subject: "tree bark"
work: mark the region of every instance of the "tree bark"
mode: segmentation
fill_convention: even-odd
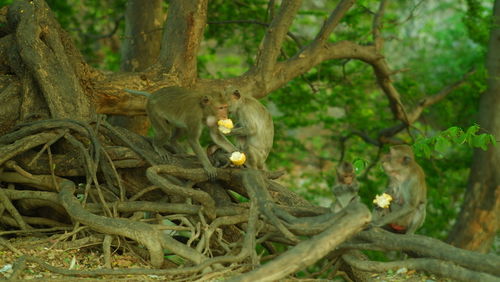
[[[96,114],[90,104],[90,100],[84,93],[85,81],[80,80],[77,75],[80,70],[74,63],[78,56],[74,54],[75,48],[54,18],[50,9],[44,1],[16,1],[9,7],[8,21],[13,30],[14,40],[13,49],[9,57],[10,64],[20,79],[23,85],[21,115],[22,120],[30,119],[32,115],[40,115],[45,118],[47,114],[53,118],[68,118],[82,120],[92,120]],[[40,100],[42,96],[44,101]]]
[[[147,1],[135,0],[128,0],[125,16],[125,36],[126,40],[123,41],[121,52],[122,57],[121,68],[122,71],[129,71],[133,72],[142,71],[154,64],[157,60],[159,54],[162,35],[162,28],[164,15],[162,11],[162,0],[151,0]],[[119,116],[110,117],[110,122],[115,125],[121,126],[142,135],[146,135],[149,127],[149,119],[144,115],[131,116],[133,117]]]
[[[468,185],[463,204],[459,217],[449,236],[448,240],[451,244],[462,248],[486,253],[490,250],[500,223],[500,146],[490,146],[487,151],[475,149]],[[481,97],[479,108],[479,125],[498,140],[500,139],[500,51],[500,6],[500,0],[495,0],[492,23],[491,28],[486,66],[489,74],[487,91]]]
[[[202,0],[186,1],[182,0],[170,0],[163,38],[163,43],[160,54],[160,67],[168,73],[175,75],[179,78],[178,82],[188,86],[194,83],[197,78],[197,56],[199,47],[202,40],[207,17],[207,10],[208,0]]]

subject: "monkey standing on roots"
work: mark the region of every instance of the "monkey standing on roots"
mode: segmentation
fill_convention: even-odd
[[[391,147],[389,153],[382,158],[382,165],[386,173],[390,179],[386,193],[392,196],[392,201],[388,209],[384,209],[376,208],[374,216],[374,224],[377,226],[383,226],[394,233],[413,234],[424,223],[426,212],[426,186],[424,170],[415,162],[413,152],[410,146],[406,145],[397,145]]]
[[[217,122],[219,120],[228,118],[228,104],[231,100],[230,96],[215,92],[207,93],[174,86],[160,89],[152,94],[143,91],[125,90],[128,92],[144,95],[148,97],[146,108],[147,114],[155,131],[155,135],[153,141],[153,148],[164,158],[168,158],[168,154],[164,147],[166,145],[171,145],[176,152],[182,151],[177,143],[176,139],[180,136],[186,136],[188,142],[202,164],[204,169],[212,181],[216,176],[216,168],[213,167],[208,158],[205,151],[200,145],[199,140],[204,124],[208,126],[211,138],[216,144],[228,152],[236,151],[236,147],[227,140],[218,129]]]
[[[336,201],[332,204],[331,209],[334,212],[338,212],[344,208],[350,203],[354,201],[359,201],[358,190],[359,192],[359,185],[355,177],[354,169],[351,163],[343,161],[336,169],[337,174],[337,178],[336,183],[332,190],[333,193],[336,199]]]
[[[247,154],[247,158],[246,165],[251,168],[260,169],[265,169],[265,162],[272,147],[274,135],[274,127],[272,117],[265,107],[256,99],[250,96],[242,95],[237,90],[233,92],[233,101],[230,107],[230,112],[235,115],[237,123],[237,127],[233,129],[228,135],[236,137],[237,144],[240,150]]]

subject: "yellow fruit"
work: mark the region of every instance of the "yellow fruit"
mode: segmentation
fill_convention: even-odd
[[[217,122],[218,126],[218,128],[223,134],[227,134],[231,132],[231,130],[234,126],[232,120],[230,119],[223,119],[225,120],[220,120]]]
[[[231,129],[234,127],[233,123],[231,119],[223,119],[225,120],[220,120],[218,121],[218,125],[221,126]]]
[[[246,156],[245,154],[241,152],[236,151],[232,153],[230,157],[231,162],[235,165],[240,166],[244,164],[246,160]]]
[[[388,208],[390,205],[390,203],[393,199],[391,195],[384,193],[381,195],[376,195],[375,199],[373,201],[375,204],[382,208]]]

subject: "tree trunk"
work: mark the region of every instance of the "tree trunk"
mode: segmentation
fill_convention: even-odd
[[[121,71],[142,71],[154,64],[157,60],[160,50],[162,34],[162,28],[164,15],[162,11],[162,0],[151,0],[147,1],[137,0],[128,0],[125,18],[126,23],[125,30],[125,36],[127,40],[124,40],[121,51],[122,56]],[[128,116],[111,116],[110,120],[112,124],[124,127],[141,135],[146,135],[149,125],[149,121],[146,115]]]
[[[487,151],[477,149],[474,154],[468,186],[460,215],[458,220],[449,236],[448,241],[452,244],[462,248],[487,253],[491,247],[500,223],[500,147],[491,146]],[[491,29],[486,66],[489,74],[488,85],[488,90],[482,95],[479,108],[479,122],[481,127],[494,136],[496,140],[500,140],[500,22],[500,0],[495,0],[493,15],[494,20]]]

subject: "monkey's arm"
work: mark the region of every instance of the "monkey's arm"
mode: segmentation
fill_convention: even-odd
[[[209,129],[210,135],[213,141],[219,146],[227,152],[231,153],[238,150],[225,136],[221,134],[219,130],[215,127],[210,127]]]
[[[255,134],[255,130],[251,130],[251,129],[247,127],[246,127],[243,126],[232,129],[228,136],[250,136]]]
[[[421,203],[420,198],[419,192],[420,188],[420,184],[416,178],[412,178],[408,183],[404,184],[405,187],[399,189],[409,189],[402,191],[403,197],[403,207],[397,211],[391,212],[375,221],[372,223],[376,226],[383,226],[387,224],[392,223],[397,220],[417,210]]]
[[[371,223],[375,226],[379,227],[384,226],[395,221],[400,218],[405,216],[410,213],[414,210],[412,207],[407,205],[401,209],[395,212],[391,212],[386,215],[379,218],[373,222]]]

